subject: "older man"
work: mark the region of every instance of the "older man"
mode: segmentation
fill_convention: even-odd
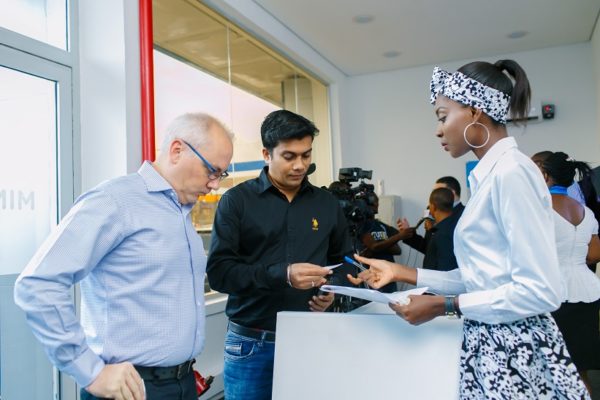
[[[136,173],[108,181],[83,194],[19,276],[15,286],[15,302],[25,311],[29,323],[54,365],[74,378],[81,387],[81,399],[111,398],[120,399],[197,399],[192,371],[193,359],[203,348],[205,315],[203,293],[206,259],[201,239],[192,226],[190,212],[199,195],[218,188],[220,180],[226,176],[233,149],[230,133],[219,121],[205,114],[184,114],[171,122],[156,163],[145,162]],[[78,282],[81,288],[81,323],[77,318],[73,305],[72,286]]]

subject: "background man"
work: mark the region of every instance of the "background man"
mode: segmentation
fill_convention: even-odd
[[[29,263],[15,284],[15,301],[24,311],[36,337],[40,340],[53,364],[66,373],[72,375],[80,386],[82,399],[108,398],[123,399],[197,399],[194,376],[191,372],[194,358],[203,348],[205,315],[203,292],[206,258],[201,239],[192,226],[190,212],[199,195],[218,188],[220,179],[226,176],[233,149],[230,135],[221,123],[208,115],[199,113],[180,116],[170,124],[156,163],[145,162],[137,173],[107,181],[79,197],[72,208]],[[71,295],[73,284],[81,282],[81,324],[76,316]]]
[[[461,190],[461,186],[457,179],[451,176],[445,176],[438,179],[434,185],[433,189],[442,188],[449,189],[453,195],[453,203],[452,214],[444,225],[448,225],[452,233],[462,214],[464,207],[460,200]],[[433,223],[429,224],[425,223],[425,236],[418,235],[415,228],[411,228],[405,217],[404,219],[398,221],[398,229],[402,237],[404,237],[403,242],[420,252],[426,254],[428,244],[432,234],[431,229]]]
[[[429,238],[425,252],[425,256],[423,262],[423,268],[447,271],[458,268],[457,262],[454,254],[453,237],[456,221],[452,219],[453,213],[453,202],[454,198],[453,194],[449,189],[443,188],[437,188],[432,191],[429,200],[429,210],[436,223],[429,230]]]
[[[404,236],[396,229],[386,224],[375,217],[378,212],[379,206],[379,197],[374,193],[370,193],[373,203],[371,207],[373,212],[373,216],[364,222],[360,234],[360,238],[363,248],[360,254],[367,257],[387,260],[395,263],[394,256],[402,253],[398,243]],[[383,292],[390,293],[397,291],[396,283],[393,282],[378,289]]]
[[[311,161],[313,138],[318,131],[311,121],[284,109],[268,114],[261,127],[264,158],[267,164],[258,178],[247,181],[227,191],[220,200],[215,219],[207,269],[210,284],[213,289],[229,294],[226,311],[230,321],[225,341],[225,361],[224,374],[225,398],[229,400],[271,399],[276,325],[276,314],[280,311],[324,311],[333,303],[333,294],[319,295],[317,288],[326,282],[330,271],[321,266],[341,263],[344,255],[352,253],[345,218],[336,199],[332,194],[309,183],[306,177]],[[348,271],[339,272],[343,277]]]
[[[453,206],[453,211],[458,221],[464,209],[464,206],[460,200],[461,192],[461,188],[460,184],[457,179],[451,176],[445,176],[438,179],[434,185],[433,189],[442,188],[446,188],[452,191],[454,199]]]

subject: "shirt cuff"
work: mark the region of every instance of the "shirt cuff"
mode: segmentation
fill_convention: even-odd
[[[450,271],[439,271],[420,268],[417,271],[417,287],[428,287],[429,291],[437,294],[450,295],[455,295],[463,293],[466,291],[464,284],[462,281],[462,277],[459,269],[455,269]]]
[[[276,289],[280,289],[284,288],[289,287],[287,279],[287,268],[290,263],[279,263],[268,266],[267,271],[268,283],[269,287]]]
[[[92,350],[88,348],[78,357],[62,369],[63,372],[72,376],[80,387],[84,388],[90,385],[97,377],[105,366],[104,361],[96,354]]]
[[[417,278],[416,287],[428,287],[435,291],[434,288],[438,288],[443,285],[443,280],[440,274],[436,274],[438,271],[419,268],[417,271]]]

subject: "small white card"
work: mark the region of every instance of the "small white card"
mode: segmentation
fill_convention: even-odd
[[[332,270],[344,264],[342,263],[337,264],[323,267],[330,270]]]

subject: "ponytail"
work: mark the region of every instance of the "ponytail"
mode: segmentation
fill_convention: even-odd
[[[558,185],[568,187],[573,183],[577,172],[579,181],[591,176],[592,171],[589,165],[585,162],[573,160],[565,152],[554,152],[543,163],[543,169],[553,180]]]
[[[467,64],[457,70],[470,78],[471,78],[485,85],[498,90],[510,96],[509,112],[512,119],[525,121],[528,113],[531,95],[530,85],[527,76],[525,72],[518,63],[512,60],[500,60],[493,64],[480,61]],[[493,119],[492,119],[495,124],[500,124]],[[511,78],[515,81],[514,86]]]
[[[502,72],[506,71],[513,79],[515,83],[512,89],[509,112],[510,112],[510,117],[514,120],[526,120],[529,111],[531,94],[530,85],[526,73],[518,63],[512,60],[499,60],[494,65]]]

